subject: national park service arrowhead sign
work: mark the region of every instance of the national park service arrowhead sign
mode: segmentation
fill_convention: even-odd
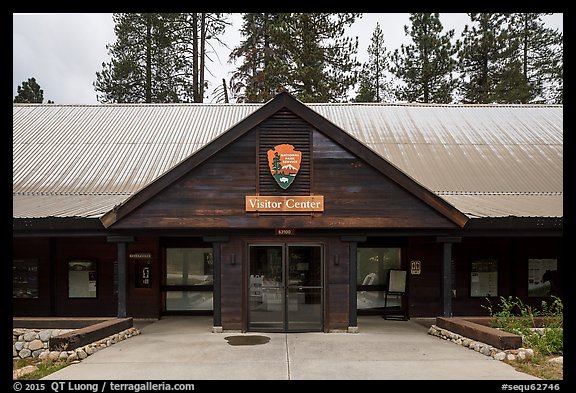
[[[300,168],[302,154],[300,151],[296,151],[292,145],[287,144],[276,145],[273,149],[267,151],[267,154],[270,171],[278,184],[283,189],[287,189],[293,182]]]

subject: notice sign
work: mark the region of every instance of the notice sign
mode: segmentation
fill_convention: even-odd
[[[324,211],[324,196],[313,195],[315,196],[246,196],[246,212],[283,213],[321,212]]]

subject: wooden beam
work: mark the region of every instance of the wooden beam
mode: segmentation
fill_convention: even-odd
[[[133,325],[133,318],[123,318],[121,319],[114,319],[90,325],[49,339],[49,348],[51,351],[62,350],[73,350],[94,342],[132,327]]]
[[[435,325],[439,327],[461,335],[470,339],[482,342],[503,350],[510,349],[516,349],[522,347],[522,336],[503,331],[487,326],[481,325],[461,318],[451,317],[453,318],[437,317]]]

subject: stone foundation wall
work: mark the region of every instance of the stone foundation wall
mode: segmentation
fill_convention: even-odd
[[[71,351],[66,351],[63,347],[63,351],[49,351],[49,338],[70,332],[75,329],[33,329],[17,328],[13,329],[13,359],[32,357],[42,360],[64,360],[71,361],[83,359],[99,350],[136,335],[141,334],[136,328],[132,327],[123,331]]]
[[[29,357],[38,358],[42,352],[44,352],[48,350],[49,339],[58,335],[68,333],[74,329],[37,329],[15,328],[13,330],[13,358],[25,358]]]

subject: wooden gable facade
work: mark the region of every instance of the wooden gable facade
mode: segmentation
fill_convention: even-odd
[[[286,93],[282,93],[266,105],[233,128],[102,218],[103,225],[113,229],[169,228],[252,229],[271,229],[283,227],[324,229],[329,228],[461,228],[467,220],[466,216],[409,177],[346,133]],[[307,214],[277,214],[247,213],[245,206],[246,195],[324,195],[324,212]],[[303,151],[302,166],[290,188],[283,190],[273,182],[263,153],[272,146],[291,143],[297,151]]]

